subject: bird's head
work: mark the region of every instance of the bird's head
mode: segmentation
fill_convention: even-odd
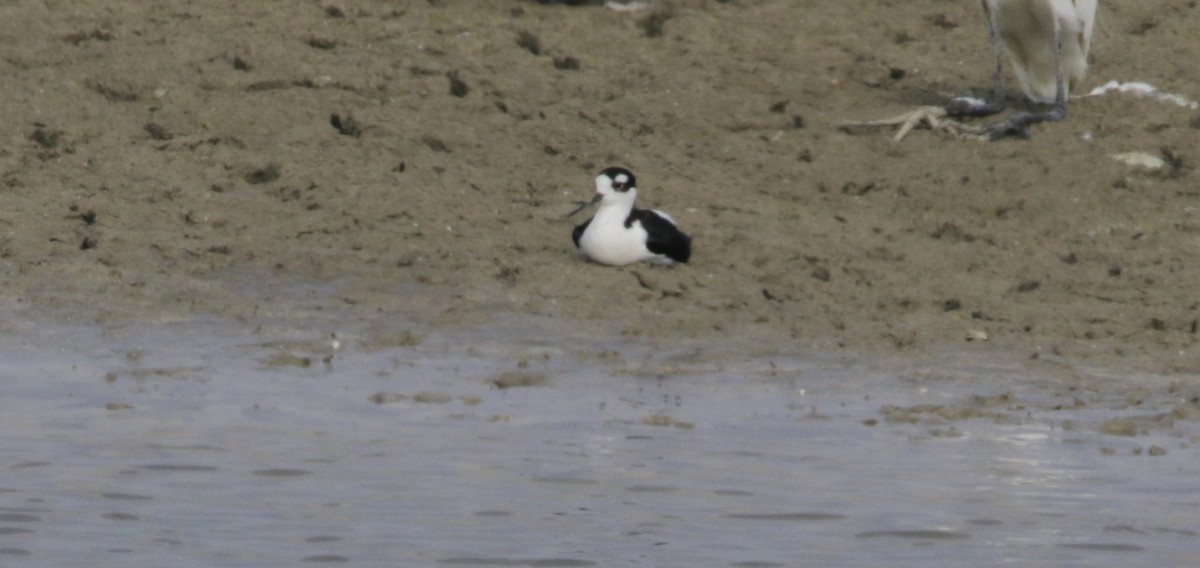
[[[596,193],[605,205],[611,204],[632,206],[637,197],[636,180],[632,171],[619,167],[609,167],[600,172],[595,179]]]
[[[626,169],[618,167],[609,167],[600,172],[595,179],[596,193],[590,201],[580,203],[579,207],[568,214],[568,218],[597,203],[601,203],[601,207],[617,206],[631,208],[637,196],[636,181],[633,173]]]

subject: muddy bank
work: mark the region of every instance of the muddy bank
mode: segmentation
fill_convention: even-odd
[[[987,83],[990,66],[982,17],[973,3],[919,0],[869,9],[834,0],[695,2],[663,2],[656,12],[623,13],[596,6],[541,5],[535,2],[332,2],[209,6],[178,2],[105,6],[13,1],[0,7],[0,116],[9,134],[0,141],[0,227],[0,291],[38,313],[101,321],[186,319],[210,313],[249,319],[264,314],[303,317],[338,306],[368,326],[382,317],[428,328],[516,312],[596,328],[598,333],[665,340],[721,339],[752,348],[925,356],[978,347],[967,336],[1020,356],[1176,373],[1197,368],[1197,317],[1197,113],[1178,106],[1118,94],[1074,102],[1069,122],[1036,128],[1033,140],[963,144],[923,130],[896,146],[886,133],[850,135],[836,129],[841,120],[886,117]],[[589,194],[596,170],[622,164],[639,174],[643,204],[667,209],[696,239],[693,262],[674,270],[600,267],[577,258],[564,214]],[[1137,80],[1193,98],[1199,8],[1163,0],[1105,2],[1088,85]],[[1165,170],[1139,173],[1110,156],[1138,150],[1168,158]]]

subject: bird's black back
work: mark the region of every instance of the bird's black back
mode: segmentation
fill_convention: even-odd
[[[652,210],[634,208],[629,215],[624,223],[626,227],[631,227],[634,221],[639,222],[648,235],[646,246],[652,253],[664,255],[677,262],[686,263],[690,258],[692,238],[681,231],[671,222]],[[582,234],[582,229],[576,228],[576,235]]]

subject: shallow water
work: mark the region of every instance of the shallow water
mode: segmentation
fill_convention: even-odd
[[[1091,426],[1128,412],[1109,403],[1061,409],[1058,390],[1021,383],[1021,369],[986,365],[937,376],[827,360],[721,354],[693,346],[656,350],[572,338],[546,339],[546,330],[475,327],[435,335],[376,338],[288,328],[245,330],[225,322],[101,329],[42,323],[12,324],[0,337],[3,434],[0,446],[0,566],[287,566],[300,562],[392,566],[1193,566],[1200,528],[1200,469],[1191,422],[1150,429],[1135,437],[1108,435]],[[917,406],[968,408],[969,413],[943,416]]]

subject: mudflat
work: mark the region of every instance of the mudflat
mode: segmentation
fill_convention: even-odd
[[[883,118],[988,86],[992,62],[978,2],[798,0],[665,1],[640,11],[525,1],[132,2],[83,3],[0,1],[0,193],[0,294],[31,313],[99,322],[306,314],[336,309],[358,321],[418,322],[426,328],[515,314],[635,339],[739,341],[745,347],[921,357],[977,348],[1170,374],[1199,369],[1200,191],[1196,176],[1200,114],[1185,105],[1122,93],[1074,99],[1067,122],[1035,126],[1032,139],[983,143],[918,129],[897,145],[888,131],[850,133],[838,128],[844,121]],[[1200,97],[1195,81],[1200,44],[1200,10],[1193,1],[1116,0],[1103,3],[1085,92],[1110,80],[1143,82],[1184,97]],[[692,262],[672,269],[600,266],[583,261],[571,244],[569,211],[591,195],[595,172],[617,164],[638,174],[641,206],[667,210],[695,240]],[[1130,166],[1113,155],[1145,152],[1162,160],[1158,169]]]

